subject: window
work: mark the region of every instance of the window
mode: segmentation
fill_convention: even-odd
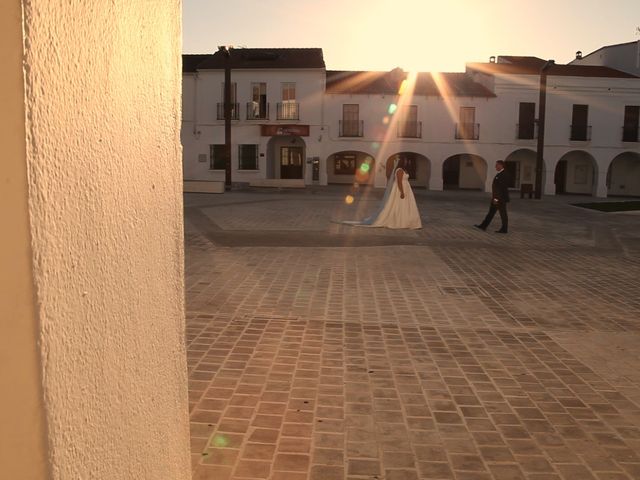
[[[460,111],[459,118],[460,122],[457,127],[456,134],[456,139],[470,139],[477,140],[479,137],[479,130],[475,122],[475,107],[460,107]]]
[[[277,119],[298,119],[299,116],[298,111],[298,105],[296,102],[296,94],[295,83],[288,82],[286,83],[282,83],[282,102],[278,106]]]
[[[340,132],[341,136],[350,137],[357,137],[362,135],[360,128],[359,111],[359,104],[343,104],[343,113]]]
[[[640,118],[640,106],[625,106],[624,116],[623,135],[623,142],[639,142]]]
[[[337,175],[354,175],[356,171],[356,154],[335,154],[334,157],[334,173]]]
[[[250,144],[239,145],[239,170],[258,170],[258,145]]]
[[[231,119],[235,120],[239,120],[239,115],[237,101],[237,85],[234,81],[231,84],[231,93],[230,97],[231,109]],[[221,97],[222,101],[217,104],[217,120],[225,120],[224,114],[225,84],[223,81],[221,84]]]
[[[250,118],[259,119],[267,119],[267,102],[266,83],[262,82],[260,83],[252,83],[252,100],[251,105]]]
[[[535,139],[535,103],[521,102],[519,105],[519,113],[518,132],[517,139]]]
[[[575,141],[586,141],[590,139],[588,124],[588,105],[574,104],[572,114],[572,120],[570,136],[570,140]]]
[[[214,145],[210,145],[210,170],[223,170],[226,168],[225,155],[225,144],[216,144]]]
[[[400,116],[400,120],[398,123],[398,136],[401,137],[418,138],[419,136],[417,116],[417,106],[415,105],[401,106],[399,112]]]

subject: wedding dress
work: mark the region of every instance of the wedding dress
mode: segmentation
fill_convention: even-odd
[[[391,178],[393,182],[388,196],[380,212],[370,226],[375,227],[384,227],[392,229],[418,229],[422,228],[421,218],[418,210],[414,195],[409,182],[409,176],[407,172],[401,169],[395,169]],[[398,185],[397,175],[399,171],[402,171],[402,177],[401,181],[404,194],[404,198],[401,198],[401,191]]]

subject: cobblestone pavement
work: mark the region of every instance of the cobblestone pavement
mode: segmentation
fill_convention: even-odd
[[[415,192],[425,222],[423,231],[401,231],[348,227],[331,221],[362,217],[373,209],[382,192],[365,191],[349,206],[344,201],[347,189],[330,187],[301,191],[250,191],[211,195],[187,195],[185,202],[188,365],[194,479],[353,480],[473,479],[598,480],[640,479],[640,216],[602,213],[568,205],[586,197],[515,200],[510,204],[511,233],[497,236],[498,217],[487,234],[470,227],[485,215],[489,199],[480,192]]]

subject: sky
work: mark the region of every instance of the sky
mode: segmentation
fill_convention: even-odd
[[[398,66],[407,71],[464,71],[465,62],[487,62],[490,56],[507,55],[530,55],[565,63],[571,61],[578,50],[586,54],[606,45],[640,40],[640,0],[396,0],[183,0],[183,53],[214,53],[219,45],[254,48],[283,47],[298,48],[319,47],[323,49],[326,67],[330,70],[390,70]]]

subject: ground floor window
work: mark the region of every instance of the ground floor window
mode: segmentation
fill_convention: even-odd
[[[354,175],[356,171],[356,155],[348,154],[339,154],[334,156],[334,173],[337,175]]]
[[[252,144],[244,144],[239,146],[239,170],[258,170],[258,145]]]
[[[214,145],[210,145],[210,170],[225,170],[226,166],[225,157],[225,144],[216,144]]]

